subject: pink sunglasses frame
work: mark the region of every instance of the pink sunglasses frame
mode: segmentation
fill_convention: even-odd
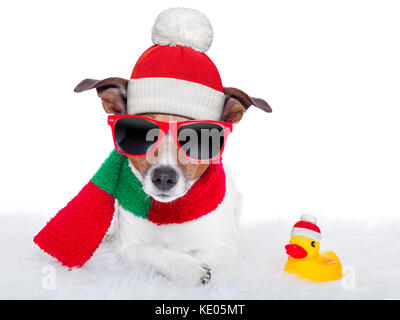
[[[127,156],[134,157],[141,157],[152,153],[158,147],[162,140],[164,134],[171,131],[174,136],[176,144],[180,153],[186,157],[192,160],[199,162],[205,162],[214,161],[220,159],[225,147],[226,142],[229,135],[233,130],[233,124],[227,122],[208,120],[194,120],[180,121],[171,123],[157,120],[143,116],[137,115],[109,115],[107,121],[111,128],[115,149],[120,153]],[[224,142],[218,155],[212,158],[205,159],[201,159],[193,158],[189,156],[183,151],[181,146],[179,142],[177,133],[180,126],[192,123],[211,123],[220,125],[223,129],[224,135]],[[115,137],[115,126],[118,120],[124,118],[135,118],[144,119],[151,122],[155,123],[160,129],[160,133],[158,137],[157,141],[153,147],[146,153],[138,155],[134,155],[126,153],[120,150],[117,145]],[[175,127],[175,130],[171,130],[171,127]]]

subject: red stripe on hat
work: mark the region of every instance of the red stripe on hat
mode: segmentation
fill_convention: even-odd
[[[292,227],[295,228],[304,228],[312,230],[316,232],[321,233],[321,232],[318,226],[312,223],[305,221],[299,221]]]
[[[218,71],[215,65],[205,53],[200,52],[188,47],[176,46],[166,46],[154,45],[144,52],[138,60],[132,72],[131,79],[159,77],[179,79],[201,84],[221,92],[223,92],[222,82]]]

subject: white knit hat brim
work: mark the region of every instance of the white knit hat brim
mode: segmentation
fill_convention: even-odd
[[[127,97],[127,114],[158,113],[179,115],[187,118],[199,120],[213,120],[217,121],[221,119],[225,98],[224,93],[203,85],[189,81],[172,78],[149,78],[131,79],[128,84]]]
[[[316,231],[304,228],[301,228],[296,227],[292,228],[291,236],[294,237],[303,237],[320,242],[321,238],[321,233],[316,232]]]

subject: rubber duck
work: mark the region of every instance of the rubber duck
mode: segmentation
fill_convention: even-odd
[[[320,248],[321,232],[319,228],[316,224],[317,220],[313,215],[305,214],[301,216],[299,221],[293,226],[289,243],[285,246],[286,252],[289,256],[286,264],[284,270],[290,273],[296,274],[299,278],[311,280],[317,282],[323,282],[341,279],[342,275],[342,268],[341,263],[337,255],[332,251],[327,251],[320,254],[319,252]]]

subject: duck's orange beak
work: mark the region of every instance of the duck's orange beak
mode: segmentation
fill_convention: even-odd
[[[298,245],[294,244],[289,244],[285,246],[286,252],[288,255],[294,258],[299,259],[305,258],[307,255],[307,251],[302,247]]]

